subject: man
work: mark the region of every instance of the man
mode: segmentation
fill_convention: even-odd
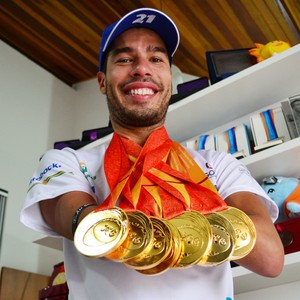
[[[179,42],[179,34],[175,24],[168,16],[157,10],[145,8],[133,11],[106,29],[102,36],[98,80],[101,92],[107,96],[110,118],[115,133],[109,145],[102,145],[90,150],[51,150],[44,155],[36,172],[30,183],[28,194],[20,217],[24,224],[48,235],[64,237],[65,266],[70,294],[70,299],[182,299],[186,298],[193,299],[228,300],[233,298],[232,278],[230,264],[226,262],[214,267],[195,266],[178,269],[173,268],[156,276],[147,276],[122,264],[103,258],[98,259],[86,257],[78,252],[73,243],[73,235],[77,225],[90,213],[95,210],[95,204],[107,207],[118,205],[128,211],[138,209],[150,215],[170,218],[198,206],[197,191],[202,184],[184,184],[189,196],[181,202],[164,188],[164,180],[154,184],[156,172],[161,172],[160,167],[185,178],[184,172],[172,166],[172,158],[181,157],[179,151],[188,152],[169,139],[164,128],[165,117],[171,95],[171,63]],[[220,204],[224,209],[222,197],[229,206],[238,208],[249,215],[256,227],[257,241],[250,254],[237,262],[253,271],[265,276],[274,277],[281,272],[283,265],[283,247],[271,221],[277,218],[277,208],[251,176],[244,166],[227,154],[210,151],[197,152],[189,150],[192,164],[199,172],[211,174],[211,189],[217,188],[217,192],[209,192],[216,201],[216,211]],[[115,196],[116,190],[122,177],[130,169],[134,174],[142,168],[138,178],[128,176],[132,181]],[[143,178],[153,189],[147,189],[147,185],[140,188],[141,196],[134,205],[132,183],[136,188],[139,178]],[[174,153],[169,163],[164,153]],[[203,206],[211,207],[210,198]],[[189,174],[189,167],[183,164],[185,171]],[[154,190],[159,192],[154,197],[150,192]],[[206,176],[204,182],[210,182]]]

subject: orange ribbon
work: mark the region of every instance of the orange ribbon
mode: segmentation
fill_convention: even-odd
[[[126,211],[132,211],[139,210],[149,215],[170,219],[180,214],[186,210],[196,210],[204,214],[225,209],[227,206],[223,199],[219,196],[215,187],[203,171],[185,149],[178,143],[171,140],[168,136],[164,126],[151,134],[143,147],[114,133],[112,140],[106,152],[104,160],[104,167],[105,173],[111,193],[101,205],[96,210],[106,209],[111,207],[118,206]]]

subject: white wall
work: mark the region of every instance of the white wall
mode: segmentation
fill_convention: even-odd
[[[74,85],[73,87],[76,91],[78,96],[76,109],[75,116],[76,122],[74,125],[75,134],[80,138],[83,130],[87,130],[96,128],[105,127],[108,125],[109,120],[109,116],[107,107],[106,102],[106,97],[102,95],[99,89],[98,82],[96,78]]]
[[[62,252],[31,243],[42,236],[19,223],[19,214],[27,189],[27,185],[40,157],[47,149],[52,147],[55,141],[68,139],[74,134],[72,125],[75,107],[76,93],[73,89],[60,81],[0,40],[0,101],[1,105],[0,132],[0,162],[1,168],[0,187],[9,192],[6,210],[2,248],[0,254],[0,265],[46,274],[51,273],[53,264],[60,262],[62,258]]]

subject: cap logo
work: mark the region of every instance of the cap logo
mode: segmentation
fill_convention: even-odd
[[[152,23],[156,16],[157,15],[150,15],[142,14],[138,14],[137,16],[138,18],[133,21],[132,24],[137,23],[143,24],[144,22],[148,23]]]
[[[128,13],[116,22],[115,22],[110,25],[103,31],[101,44],[100,45],[99,70],[102,70],[105,59],[105,53],[110,44],[121,34],[127,30],[135,27],[140,28],[144,27],[149,29],[160,35],[165,44],[168,51],[169,59],[171,66],[173,56],[179,44],[180,36],[176,25],[171,18],[164,13],[158,10],[151,8],[140,8],[135,10]]]

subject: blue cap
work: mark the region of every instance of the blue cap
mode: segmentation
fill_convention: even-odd
[[[165,42],[169,56],[170,64],[172,63],[172,59],[179,45],[180,37],[177,27],[170,17],[158,10],[150,8],[142,8],[131,11],[127,14],[118,21],[112,24],[105,29],[102,35],[102,39],[100,49],[99,70],[102,71],[104,61],[105,52],[113,41],[117,38],[120,34],[129,29],[138,27],[147,28],[152,30],[156,32],[162,39]]]

